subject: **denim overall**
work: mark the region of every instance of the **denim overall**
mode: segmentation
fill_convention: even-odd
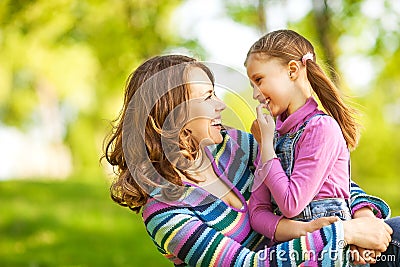
[[[326,199],[314,200],[310,202],[300,214],[290,219],[293,219],[299,221],[311,221],[320,217],[337,216],[342,220],[347,220],[351,219],[350,206],[348,200],[340,198],[328,198]],[[279,158],[282,166],[285,171],[286,175],[290,178],[293,170],[296,144],[301,136],[308,122],[313,118],[317,116],[324,116],[327,114],[316,114],[303,123],[296,133],[287,133],[279,137],[275,131],[274,146],[277,157]],[[272,196],[271,195],[271,200],[274,212],[278,215],[282,214]],[[349,179],[349,189],[350,187],[350,177]]]

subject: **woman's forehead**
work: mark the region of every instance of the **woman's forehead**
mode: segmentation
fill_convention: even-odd
[[[208,93],[213,90],[213,85],[211,81],[208,76],[201,68],[196,67],[191,69],[190,69],[188,73],[188,83],[191,97],[196,98],[194,97],[199,97]]]
[[[194,67],[188,70],[188,82],[191,83],[211,83],[211,82],[208,76],[205,71],[198,67]]]

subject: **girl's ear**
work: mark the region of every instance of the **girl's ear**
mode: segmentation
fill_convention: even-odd
[[[299,75],[300,66],[298,61],[292,60],[288,62],[288,70],[289,76],[291,80],[296,80]]]

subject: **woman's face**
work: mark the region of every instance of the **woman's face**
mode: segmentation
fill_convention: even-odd
[[[185,127],[191,131],[194,138],[200,143],[207,145],[221,143],[223,138],[220,132],[222,127],[221,122],[221,112],[227,107],[215,94],[213,85],[206,73],[200,68],[196,67],[189,70],[188,79],[190,93],[189,108],[189,120]]]

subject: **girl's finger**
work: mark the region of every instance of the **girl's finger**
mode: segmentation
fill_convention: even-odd
[[[262,108],[263,110],[263,105],[261,104],[256,107],[257,117],[258,120],[262,120],[267,121],[266,117],[264,116],[265,114],[264,115]]]

